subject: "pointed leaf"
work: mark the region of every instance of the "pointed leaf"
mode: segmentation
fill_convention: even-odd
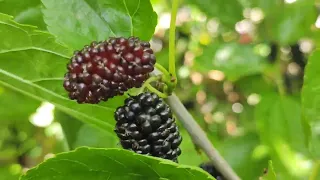
[[[114,180],[119,179],[123,180],[146,179],[151,179],[184,180],[188,179],[207,180],[214,180],[214,178],[206,172],[200,168],[176,164],[168,160],[137,154],[130,151],[118,149],[109,149],[87,148],[83,147],[71,152],[63,153],[59,154],[55,157],[44,162],[35,168],[28,171],[25,175],[20,178],[21,180],[36,179],[40,180],[49,179],[63,180],[67,179],[70,180],[103,179]]]
[[[302,165],[306,158],[307,152],[305,133],[301,118],[301,108],[299,102],[290,97],[284,96],[280,96],[277,94],[270,94],[268,95],[263,95],[261,101],[255,111],[255,117],[262,142],[270,149],[271,157],[277,172],[287,173],[294,177],[300,177],[305,175],[310,169]],[[299,168],[299,172],[295,170]]]
[[[14,16],[14,20],[20,23],[28,24],[36,26],[41,29],[46,29],[46,26],[44,22],[41,10],[41,0],[29,0],[25,1],[15,0],[1,0],[0,3],[0,13],[3,13],[8,14]]]
[[[149,0],[110,0],[106,1],[100,0],[62,0],[58,1],[52,0],[42,0],[45,7],[43,11],[44,15],[44,19],[48,27],[49,32],[57,36],[59,40],[75,50],[81,48],[92,41],[99,41],[104,40],[111,36],[122,36],[127,37],[133,35],[138,37],[143,40],[149,40],[153,34],[157,21],[157,15],[154,11]]]
[[[313,155],[319,158],[320,156],[318,149],[320,146],[319,140],[320,138],[318,129],[320,125],[320,77],[319,73],[320,69],[320,60],[319,62],[320,54],[320,50],[316,50],[309,58],[305,71],[304,83],[302,93],[302,98],[303,112],[305,123],[308,123],[308,129],[311,135],[311,142],[310,147]]]
[[[269,161],[268,169],[267,174],[262,177],[262,180],[277,180],[275,171],[274,170],[273,166],[272,161]]]

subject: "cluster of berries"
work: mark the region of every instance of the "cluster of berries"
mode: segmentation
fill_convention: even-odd
[[[114,96],[121,95],[128,90],[134,87],[141,87],[145,80],[149,77],[149,73],[153,71],[156,60],[155,56],[148,42],[141,42],[138,37],[120,38],[111,38],[102,42],[92,42],[89,46],[85,46],[82,50],[76,51],[67,66],[68,72],[66,73],[63,86],[69,94],[70,99],[75,100],[79,103],[84,103],[95,104],[101,101],[106,101]],[[168,159],[177,162],[177,158],[181,153],[179,146],[182,140],[177,127],[170,108],[163,100],[153,93],[145,92],[137,96],[133,96],[125,100],[124,106],[118,107],[115,112],[114,117],[117,122],[114,130],[119,138],[123,148],[142,154]]]

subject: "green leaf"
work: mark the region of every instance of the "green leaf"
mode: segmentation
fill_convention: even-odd
[[[269,161],[268,169],[267,174],[262,177],[262,180],[277,180],[275,171],[274,170],[273,166],[272,161]]]
[[[168,160],[165,160],[158,158],[136,154],[127,150],[115,149],[109,149],[87,148],[83,147],[71,152],[63,153],[59,154],[55,157],[44,162],[37,167],[30,170],[25,175],[21,177],[21,180],[35,179],[39,180],[52,179],[53,177],[57,180],[72,179],[82,180],[87,179],[119,179],[123,180],[146,179],[154,180],[158,179],[177,180],[193,179],[202,180],[209,179],[213,180],[214,178],[200,168],[176,164]]]
[[[243,45],[236,43],[230,43],[222,44],[216,43],[210,45],[203,50],[203,54],[195,59],[195,70],[203,72],[207,72],[211,70],[219,70],[223,72],[229,80],[233,81],[245,76],[256,74],[260,72],[264,69],[265,65],[265,59],[259,55],[254,51],[254,46],[248,45]]]
[[[317,14],[317,10],[314,4],[314,0],[303,0],[297,1],[291,4],[285,3],[281,0],[272,0],[268,1],[262,0],[256,0],[258,1],[257,5],[263,9],[266,15],[265,19],[263,23],[260,27],[260,34],[270,41],[278,42],[279,44],[286,45],[290,44],[295,43],[301,38],[306,36],[310,33],[312,24],[316,21]]]
[[[0,12],[14,16],[15,18],[14,20],[19,23],[28,24],[36,26],[41,29],[46,29],[46,26],[44,22],[41,10],[41,0],[28,0],[24,1],[16,0],[4,0],[0,1]]]
[[[320,161],[318,160],[316,160],[313,165],[313,168],[309,178],[311,180],[315,180],[320,179]]]
[[[283,0],[267,0],[269,1],[261,0],[250,0],[251,2],[251,7],[257,7],[261,8],[262,11],[263,9],[264,15],[268,17],[275,13],[277,13],[283,4]]]
[[[236,89],[237,89],[242,93],[247,96],[254,93],[259,94],[267,94],[273,92],[274,92],[277,90],[272,83],[274,82],[268,82],[262,74],[258,74],[258,75],[247,76],[242,78],[235,82]]]
[[[319,133],[320,121],[320,112],[319,114],[320,106],[320,74],[319,76],[320,65],[319,61],[320,55],[320,50],[316,50],[309,58],[305,71],[304,82],[302,93],[302,103],[303,113],[305,121],[308,125],[310,131],[311,137],[311,142],[310,146],[312,154],[316,157],[320,157],[320,154],[317,148],[320,147],[320,137]]]
[[[2,180],[17,180],[19,177],[21,173],[21,169],[22,169],[20,165],[18,164],[13,164],[9,166],[1,166],[0,169],[0,176]]]
[[[311,124],[315,123],[320,122],[320,76],[319,72],[320,68],[320,60],[319,62],[320,55],[320,51],[318,50],[317,50],[309,57],[305,72],[304,83],[302,93],[302,102],[304,113],[306,117],[306,118]]]
[[[183,153],[179,156],[179,163],[182,164],[194,166],[199,166],[204,160],[204,156],[202,156],[196,151],[195,146],[192,141],[192,140],[187,132],[187,131],[182,128],[180,128],[180,133],[182,137],[183,140],[180,146],[179,146],[180,148]]]
[[[19,23],[26,24],[28,24],[36,26],[40,29],[42,30],[46,30],[46,25],[43,19],[43,15],[41,11],[41,5],[39,4],[38,6],[32,7],[25,10],[15,16],[15,21]]]
[[[316,130],[320,127],[318,124],[316,127],[312,127],[313,133],[311,134],[309,147],[311,154],[312,152],[313,159],[319,159],[320,157],[320,151],[319,153],[320,145],[320,136],[318,131]]]
[[[306,155],[307,149],[305,141],[305,136],[303,126],[301,120],[301,108],[299,103],[290,97],[284,96],[280,96],[276,94],[263,95],[261,102],[260,102],[256,109],[255,117],[262,142],[269,147],[271,153],[271,157],[276,168],[279,172],[288,173],[293,177],[300,177],[305,176],[310,169],[302,165],[308,158]]]
[[[61,125],[65,139],[66,143],[67,142],[69,149],[74,149],[73,145],[77,138],[77,134],[80,128],[84,125],[83,122],[82,122],[71,116],[63,112],[58,109],[55,109],[54,112],[54,117],[55,121],[59,122]]]
[[[87,123],[95,125],[107,131],[113,131],[115,122],[113,118],[113,113],[115,108],[123,104],[124,96],[119,96],[111,99],[107,102],[100,103],[99,105],[79,104],[74,101],[69,100],[63,86],[63,78],[66,70],[66,66],[72,53],[69,49],[55,42],[55,38],[51,35],[44,32],[38,31],[33,27],[19,24],[13,21],[11,17],[0,13],[0,84],[40,101],[48,101],[54,104],[60,110],[73,116]]]
[[[119,143],[119,139],[112,133],[103,131],[87,124],[84,124],[78,131],[76,140],[73,145],[73,149],[77,148],[78,147],[85,146],[101,148],[112,148],[119,147],[120,149],[121,145]]]
[[[242,179],[256,179],[260,176],[263,169],[267,164],[266,157],[254,157],[253,153],[255,149],[259,144],[260,142],[257,135],[253,133],[249,133],[241,137],[234,138],[230,138],[222,142],[221,141],[221,146],[217,147],[221,154],[236,172]]]
[[[44,19],[48,27],[49,32],[57,36],[59,40],[73,49],[79,49],[93,41],[101,41],[113,36],[122,36],[127,37],[133,35],[138,37],[143,40],[149,40],[153,34],[157,21],[157,14],[154,12],[149,0],[110,0],[106,1],[100,0],[80,0],[76,1],[64,0],[59,1],[51,0],[42,0],[45,7],[43,11],[44,15]]]
[[[113,132],[107,132],[95,127],[90,125],[91,124],[84,124],[84,123],[69,115],[63,112],[56,109],[55,112],[55,118],[61,125],[68,144],[70,149],[72,150],[82,146],[85,146],[101,148],[112,148],[117,147],[119,141],[117,137],[115,136]]]
[[[188,0],[188,2],[195,5],[203,12],[208,16],[211,17],[218,18],[222,25],[227,26],[231,28],[234,28],[235,23],[243,19],[243,15],[242,14],[243,8],[241,4],[237,0],[231,1],[230,0],[227,4],[224,0]]]
[[[5,123],[1,121],[7,121],[18,120],[16,121],[24,120],[28,120],[29,116],[36,111],[40,104],[40,102],[33,99],[29,97],[25,96],[1,85],[0,86],[0,100],[1,98],[0,105],[0,118],[1,124]],[[18,102],[24,102],[22,103],[16,103]]]

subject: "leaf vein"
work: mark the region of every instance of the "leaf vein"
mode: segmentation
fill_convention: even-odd
[[[124,5],[128,15],[130,19],[130,30],[132,36],[133,34],[133,20],[127,7],[126,0],[123,0]]]

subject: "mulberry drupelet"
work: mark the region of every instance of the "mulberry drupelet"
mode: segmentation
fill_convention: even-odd
[[[101,42],[92,42],[90,46],[86,46],[80,51],[76,51],[67,66],[68,72],[66,73],[63,86],[69,93],[69,97],[73,100],[77,100],[78,103],[89,103],[93,104],[105,101],[117,95],[121,95],[130,88],[137,87],[141,87],[143,83],[148,77],[149,73],[153,71],[156,60],[155,56],[148,42],[143,42],[135,37],[126,38],[121,37],[117,38],[110,38],[109,40]]]
[[[115,131],[120,140],[122,147],[140,154],[144,154],[171,160],[177,162],[177,158],[181,153],[179,146],[181,144],[182,138],[179,133],[178,127],[176,125],[170,108],[163,100],[153,93],[146,92],[137,96],[133,96],[125,100],[125,105],[118,108],[115,112],[115,120],[117,121]]]

